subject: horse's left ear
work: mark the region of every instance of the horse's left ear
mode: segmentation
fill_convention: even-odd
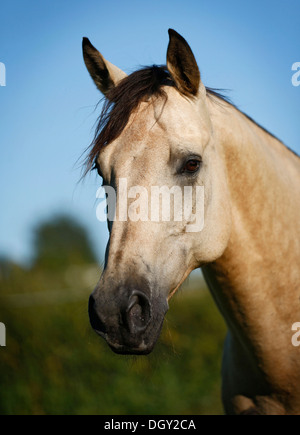
[[[127,76],[125,72],[124,72],[114,65],[108,61],[104,59],[102,55],[91,43],[88,38],[84,37],[82,43],[83,55],[86,66],[94,82],[99,90],[106,96],[110,89],[116,86],[121,80]]]
[[[167,67],[180,92],[186,95],[190,95],[194,96],[198,93],[200,85],[200,72],[192,50],[185,39],[174,30],[169,29],[169,37],[170,39],[167,52]]]

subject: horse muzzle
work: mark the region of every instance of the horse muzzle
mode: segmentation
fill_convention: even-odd
[[[90,296],[89,303],[89,314],[91,326],[97,334],[104,338],[114,352],[121,354],[148,354],[152,351],[159,336],[162,328],[165,315],[168,310],[168,304],[166,298],[150,298],[151,291],[144,291],[121,287],[110,297],[104,292],[96,292]]]

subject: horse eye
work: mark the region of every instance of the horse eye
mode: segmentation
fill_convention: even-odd
[[[191,173],[189,174],[196,173],[200,167],[200,161],[195,159],[191,159],[186,162],[182,169],[182,172]]]

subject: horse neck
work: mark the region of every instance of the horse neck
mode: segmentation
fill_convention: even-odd
[[[270,225],[277,219],[282,222],[282,209],[284,205],[291,214],[294,209],[294,203],[291,208],[290,198],[294,196],[299,205],[300,159],[296,156],[276,138],[267,132],[234,107],[224,102],[223,106],[212,103],[213,111],[211,115],[213,123],[219,155],[223,161],[226,169],[228,185],[230,195],[233,220],[233,230],[236,229],[240,235],[239,221],[242,219],[244,230],[255,239],[259,232],[266,232]]]
[[[232,221],[232,228],[229,243],[223,255],[217,261],[202,269],[214,296],[230,328],[238,336],[256,336],[269,329],[274,332],[272,310],[274,315],[274,301],[278,298],[288,304],[290,298],[295,297],[300,285],[300,276],[295,264],[300,256],[299,242],[295,236],[300,233],[300,201],[298,192],[300,180],[300,160],[279,141],[261,128],[232,106],[224,102],[217,104],[212,101],[209,105],[213,125],[218,155],[223,160],[227,175]],[[291,319],[292,313],[281,312],[281,307],[275,307],[281,319]],[[282,276],[283,260],[285,264],[284,277]],[[286,288],[291,292],[287,296]]]

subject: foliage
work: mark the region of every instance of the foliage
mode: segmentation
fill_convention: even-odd
[[[35,265],[39,267],[49,268],[57,270],[63,269],[70,264],[85,264],[88,262],[95,262],[96,258],[84,227],[68,216],[58,216],[51,220],[43,223],[38,226],[35,231],[34,243],[35,253]]]

